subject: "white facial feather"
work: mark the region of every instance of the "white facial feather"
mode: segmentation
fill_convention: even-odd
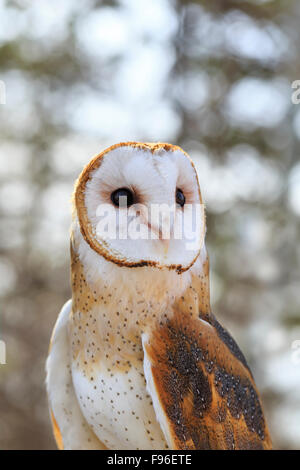
[[[99,243],[106,242],[112,254],[116,253],[120,257],[131,262],[150,261],[158,263],[162,266],[173,265],[189,266],[198,254],[202,245],[205,224],[204,215],[204,209],[201,203],[196,173],[191,163],[185,154],[179,150],[168,151],[162,148],[154,153],[147,149],[128,146],[122,146],[112,150],[105,154],[100,166],[91,173],[90,178],[86,185],[85,196],[85,203],[89,220],[92,225],[94,236]],[[110,196],[114,190],[125,187],[133,190],[148,214],[160,204],[174,209],[174,222],[170,229],[178,235],[171,237],[167,251],[166,244],[159,240],[152,239],[158,235],[150,230],[144,219],[139,219],[135,206],[129,209],[132,218],[118,219],[119,214],[124,214],[125,209],[116,208],[111,201]],[[122,233],[126,239],[122,239],[117,235],[113,238],[110,233],[107,237],[98,231],[101,209],[105,207],[105,223],[116,228],[116,233]],[[180,188],[186,196],[186,209],[182,222],[183,210],[175,204],[176,188]],[[134,220],[140,221],[140,235],[130,229]],[[199,206],[200,213],[199,220],[195,221],[195,213],[191,209]],[[168,238],[168,230],[163,234]],[[189,243],[194,236],[193,244]]]

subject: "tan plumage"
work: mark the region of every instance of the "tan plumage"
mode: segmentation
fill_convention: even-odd
[[[47,364],[47,385],[53,428],[59,448],[122,449],[237,449],[271,448],[270,439],[254,381],[244,358],[237,345],[210,312],[208,261],[204,245],[205,219],[203,214],[196,247],[186,252],[183,240],[170,240],[168,254],[162,248],[162,240],[142,240],[132,245],[130,239],[121,242],[102,239],[96,229],[96,220],[93,215],[97,204],[109,201],[110,194],[119,187],[130,187],[145,205],[158,201],[171,203],[177,186],[181,188],[190,204],[202,203],[197,176],[190,159],[180,148],[166,144],[126,143],[111,147],[93,159],[84,170],[75,187],[73,222],[71,237],[71,261],[72,301],[66,305],[60,315],[54,331]]]

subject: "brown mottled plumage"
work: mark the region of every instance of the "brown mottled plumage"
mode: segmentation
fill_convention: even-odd
[[[153,378],[158,396],[169,426],[173,449],[270,449],[271,443],[255,384],[242,354],[227,332],[217,323],[213,316],[195,318],[178,310],[172,318],[160,327],[153,331],[145,348],[151,362]]]

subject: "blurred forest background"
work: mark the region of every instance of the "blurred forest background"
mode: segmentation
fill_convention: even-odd
[[[70,296],[69,275],[69,251],[70,197],[74,180],[92,156],[113,143],[130,140],[165,141],[181,145],[196,162],[208,216],[207,241],[211,264],[212,302],[214,313],[233,334],[249,361],[262,395],[273,440],[277,448],[300,448],[300,363],[292,346],[293,341],[300,340],[300,167],[299,159],[300,106],[291,103],[292,82],[300,77],[300,1],[281,0],[210,0],[206,1],[154,0],[85,1],[61,0],[0,0],[0,79],[6,84],[6,105],[0,105],[0,338],[7,344],[7,365],[0,365],[0,449],[55,449],[49,422],[44,382],[44,368],[50,334],[60,308]]]

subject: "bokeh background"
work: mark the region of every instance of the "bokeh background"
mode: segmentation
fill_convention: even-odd
[[[196,164],[208,215],[207,241],[211,264],[212,302],[214,313],[232,333],[248,358],[261,392],[275,447],[300,449],[300,357],[292,347],[293,341],[300,340],[300,165],[299,160],[300,106],[291,103],[292,82],[300,78],[300,1],[212,0],[207,1],[153,0],[86,1],[60,0],[0,0],[0,78],[6,85],[6,105],[0,105],[0,337],[7,344],[7,365],[0,365],[0,449],[55,449],[49,422],[44,382],[44,368],[50,334],[60,308],[70,296],[69,275],[69,250],[70,198],[73,182],[89,159],[108,145],[127,140],[166,141],[180,145],[191,154]]]

